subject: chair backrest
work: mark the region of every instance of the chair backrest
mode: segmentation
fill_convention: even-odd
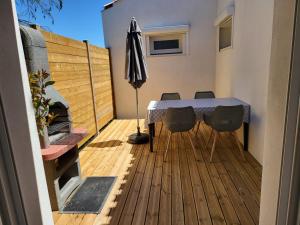
[[[161,96],[161,100],[180,100],[181,98],[179,93],[163,93]]]
[[[183,132],[191,130],[194,126],[196,122],[196,116],[193,107],[189,106],[190,107],[174,108],[168,108],[166,113],[164,117],[163,118],[164,125],[173,133],[178,132]]]
[[[196,92],[194,98],[195,99],[211,98],[215,98],[215,95],[213,91],[198,91],[200,92]]]
[[[211,120],[211,124],[214,129],[221,132],[224,131],[232,132],[240,128],[243,122],[244,113],[244,109],[243,105],[238,105],[234,106],[218,106],[212,114]]]

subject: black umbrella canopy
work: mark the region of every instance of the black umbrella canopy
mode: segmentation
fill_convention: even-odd
[[[130,135],[127,142],[134,144],[143,144],[148,142],[149,138],[148,134],[140,132],[139,119],[139,109],[138,90],[146,81],[148,77],[147,74],[145,58],[143,47],[141,30],[136,22],[135,18],[132,18],[130,24],[127,34],[126,47],[126,73],[125,77],[131,85],[135,88],[136,96],[137,129],[137,133]]]
[[[130,24],[127,34],[126,49],[126,72],[125,79],[127,79],[130,84],[135,88],[140,88],[146,81],[148,77],[147,72],[144,52],[142,38],[142,33],[140,27],[139,27],[135,18],[132,18]]]

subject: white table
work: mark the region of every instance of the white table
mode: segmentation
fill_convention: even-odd
[[[153,101],[150,102],[147,109],[148,110],[147,117],[148,124],[149,128],[150,142],[150,150],[153,151],[153,139],[155,135],[155,123],[161,121],[162,118],[167,109],[171,107],[184,107],[191,106],[193,107],[197,117],[197,120],[202,120],[203,113],[212,112],[218,106],[223,106],[244,105],[244,127],[243,125],[244,131],[244,149],[248,151],[248,137],[249,133],[250,113],[250,105],[238,99],[234,98],[210,98],[208,99],[199,99],[177,100]]]

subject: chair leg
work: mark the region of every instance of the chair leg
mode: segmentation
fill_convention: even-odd
[[[232,132],[233,135],[236,143],[238,147],[242,157],[242,160],[245,161],[246,160],[245,157],[243,148],[242,148],[240,143],[236,132]]]
[[[167,154],[169,147],[170,141],[172,134],[170,131],[168,138],[167,145],[164,156],[164,161],[166,161]]]
[[[214,152],[215,152],[216,143],[217,139],[218,133],[217,131],[213,131],[214,135],[213,146],[212,147],[210,159],[210,162],[212,162]]]
[[[197,128],[195,133],[197,136],[197,132],[198,133],[201,122],[202,121],[198,121]]]
[[[160,137],[162,130],[163,126],[163,122],[162,122],[159,133],[158,137]]]
[[[209,138],[206,143],[204,149],[206,149],[212,137],[213,133],[213,129],[212,128],[210,133]]]
[[[192,141],[189,130],[187,133],[188,133],[188,136],[193,150],[196,160],[199,161],[198,156],[197,158],[196,150]]]
[[[202,143],[205,143],[205,140],[202,134],[201,135],[201,130],[200,130],[202,122],[200,120],[197,125],[197,130],[196,128],[195,137],[198,133],[199,130],[199,137]]]

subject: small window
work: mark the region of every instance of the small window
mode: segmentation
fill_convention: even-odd
[[[175,49],[179,49],[179,40],[177,39],[173,40],[166,40],[154,41],[154,50],[158,50]]]
[[[220,50],[231,47],[232,45],[232,15],[231,17],[227,19],[220,23],[219,28],[219,50]]]
[[[176,34],[161,35],[149,36],[149,41],[148,45],[149,49],[149,55],[156,55],[175,54],[182,54],[184,53],[183,44],[185,37],[184,39],[185,34],[180,34],[174,33]]]

